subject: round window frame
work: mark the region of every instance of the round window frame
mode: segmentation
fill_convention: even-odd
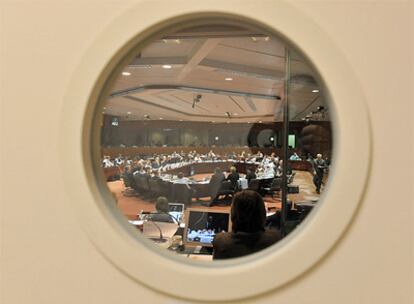
[[[208,301],[237,300],[261,294],[285,285],[307,271],[325,256],[341,238],[351,222],[362,199],[369,175],[371,148],[371,139],[369,118],[362,91],[344,56],[323,30],[300,10],[283,1],[267,3],[259,8],[239,1],[240,5],[224,2],[212,12],[210,4],[179,1],[165,10],[162,4],[143,1],[113,19],[105,29],[84,53],[79,64],[74,70],[64,98],[64,107],[61,115],[60,148],[63,175],[68,195],[84,230],[98,250],[114,265],[129,277],[146,286],[163,293],[185,299]],[[182,259],[160,250],[154,250],[154,245],[147,241],[137,241],[136,232],[129,226],[116,207],[103,203],[113,200],[103,181],[103,175],[91,165],[98,155],[91,155],[91,150],[101,143],[98,136],[92,137],[90,131],[100,96],[110,75],[120,70],[119,64],[130,50],[169,25],[173,25],[201,17],[220,17],[243,21],[266,28],[289,41],[294,41],[295,47],[302,51],[317,69],[325,85],[326,96],[332,102],[335,109],[332,119],[334,127],[335,151],[335,163],[328,189],[317,212],[312,212],[305,224],[277,244],[256,254],[242,258],[208,263],[194,261],[187,263]],[[330,57],[323,56],[319,49],[330,49]],[[346,164],[351,162],[356,170],[350,174]],[[347,189],[353,189],[352,193],[343,192]]]

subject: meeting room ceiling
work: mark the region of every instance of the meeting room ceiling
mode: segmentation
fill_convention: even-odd
[[[106,114],[119,116],[123,119],[138,120],[153,120],[157,119],[195,121],[242,122],[279,121],[283,118],[283,103],[282,96],[286,72],[285,53],[286,45],[275,37],[234,26],[215,26],[213,27],[198,27],[165,36],[153,41],[142,50],[123,71],[114,84],[103,110]],[[291,82],[289,98],[290,119],[295,120],[304,119],[309,112],[316,111],[318,106],[326,106],[310,68],[303,58],[292,51],[291,70]]]

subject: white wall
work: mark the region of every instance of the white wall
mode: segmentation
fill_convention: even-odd
[[[121,272],[98,252],[81,228],[62,178],[62,167],[58,142],[62,135],[59,128],[63,105],[63,95],[73,71],[85,51],[107,24],[137,1],[31,1],[1,2],[1,68],[2,133],[1,266],[1,303],[181,303],[181,301],[153,291],[139,284]],[[254,299],[245,299],[247,303],[412,303],[412,265],[413,139],[412,135],[413,31],[413,2],[374,2],[294,1],[293,5],[314,20],[343,52],[358,79],[367,101],[372,125],[373,157],[370,178],[361,206],[352,224],[344,236],[323,260],[302,276],[285,286]],[[193,4],[212,8],[222,5],[220,1],[210,1],[209,4]],[[187,1],[174,4],[174,9],[184,9],[191,4]],[[258,7],[257,2],[245,1],[242,5],[251,5],[252,14]],[[166,1],[159,5],[159,9],[167,9]],[[349,171],[358,170],[349,163]],[[392,141],[397,136],[407,140]],[[328,57],[330,50],[321,49]]]

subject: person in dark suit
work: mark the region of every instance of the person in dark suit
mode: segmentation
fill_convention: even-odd
[[[230,166],[230,173],[227,177],[226,180],[230,180],[232,185],[233,189],[236,189],[238,185],[238,181],[240,177],[238,171],[237,173],[236,167],[232,166],[231,168]]]
[[[313,182],[316,188],[316,191],[319,195],[323,179],[324,173],[324,172],[327,167],[325,160],[322,158],[322,154],[317,154],[316,160],[315,158],[313,164],[314,173]]]
[[[249,168],[246,171],[246,178],[249,183],[251,181],[249,180],[256,179],[256,175],[253,169]]]
[[[211,203],[212,203],[217,200],[218,196],[218,192],[221,186],[223,180],[224,182],[225,178],[225,177],[223,173],[219,167],[215,168],[214,173],[211,177],[209,184],[209,191],[211,199]]]
[[[234,196],[231,208],[232,231],[219,233],[215,237],[213,241],[213,259],[223,259],[240,257],[254,253],[272,245],[282,238],[279,230],[273,229],[265,229],[266,215],[266,209],[262,198],[257,192],[249,190],[243,190]]]

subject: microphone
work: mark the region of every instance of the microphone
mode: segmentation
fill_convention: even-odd
[[[150,222],[158,229],[159,233],[159,238],[149,238],[156,243],[163,243],[167,242],[167,239],[164,238],[162,232],[161,228],[153,221],[150,220],[149,222]]]

